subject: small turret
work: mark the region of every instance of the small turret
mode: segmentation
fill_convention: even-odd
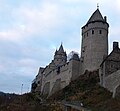
[[[58,51],[56,50],[54,57],[54,63],[57,65],[62,65],[66,63],[67,61],[67,56],[66,52],[65,52],[62,44],[61,44]]]
[[[61,45],[58,51],[60,53],[64,53],[64,50],[62,44]]]

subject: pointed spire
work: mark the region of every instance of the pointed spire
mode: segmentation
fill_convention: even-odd
[[[58,51],[57,50],[56,48],[55,55],[56,55]]]
[[[104,21],[103,17],[99,10],[99,5],[97,5],[97,9],[92,15],[88,21],[87,24],[95,21]]]
[[[63,47],[62,42],[58,51],[59,52],[64,52],[64,51]]]

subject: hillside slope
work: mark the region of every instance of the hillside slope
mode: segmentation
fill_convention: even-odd
[[[34,93],[30,93],[22,95],[11,95],[10,99],[9,96],[0,96],[0,111],[63,111],[64,107],[60,104],[63,100],[70,101],[78,101],[82,102],[84,107],[90,109],[92,110],[90,111],[120,111],[120,99],[119,97],[114,99],[112,98],[112,94],[107,90],[99,85],[99,80],[98,71],[90,72],[86,71],[86,73],[77,78],[75,81],[73,81],[66,87],[64,89],[57,92],[47,99],[45,102],[41,103],[41,99],[39,98],[44,97]]]
[[[49,100],[54,100],[58,101],[62,100],[73,101],[81,101],[84,105],[87,108],[91,109],[93,111],[120,111],[120,98],[116,98],[114,99],[112,98],[112,94],[107,90],[99,85],[99,80],[98,71],[90,72],[86,71],[84,75],[82,75],[78,78],[76,79],[78,80],[73,81],[68,85],[70,86],[65,87],[63,90],[59,91],[50,97]]]

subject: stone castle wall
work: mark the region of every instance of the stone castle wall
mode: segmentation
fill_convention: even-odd
[[[58,74],[57,70],[58,72],[58,69],[56,69],[52,71],[46,75],[45,76],[43,79],[43,84],[42,82],[43,89],[41,90],[45,90],[42,92],[47,92],[45,91],[46,89],[47,88],[43,88],[47,86],[44,84],[50,83],[50,85],[48,89],[49,89],[49,95],[52,90],[52,93],[56,91],[57,90],[53,87],[57,87],[55,86],[56,84],[58,88],[59,87],[59,89],[63,88],[67,85],[69,84],[71,76],[71,69],[69,67],[70,64],[68,63],[64,65],[59,68],[60,72]],[[60,83],[59,84],[60,86],[58,86],[58,81],[58,79]]]
[[[107,88],[109,91],[114,92],[114,91],[120,84],[120,70],[117,71],[108,76],[104,78],[103,85],[103,87]]]
[[[59,68],[59,72],[58,74],[58,69],[56,69],[52,71],[46,75],[45,76],[43,79],[42,86],[43,86],[42,91],[43,93],[46,92],[50,95],[59,90],[64,88],[65,86],[70,85],[68,84],[72,81],[70,80],[75,80],[79,75],[79,64],[80,62],[76,60],[71,60],[71,61],[67,63]],[[49,92],[48,90],[49,88]]]

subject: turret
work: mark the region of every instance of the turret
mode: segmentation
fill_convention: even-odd
[[[78,79],[78,77],[80,73],[79,74],[80,68],[80,59],[77,53],[73,53],[73,54],[70,60],[69,61],[70,67],[70,71],[72,76],[71,79],[72,81],[76,79],[77,77]]]
[[[82,38],[81,53],[81,57],[83,73],[84,73],[85,70],[87,70],[91,71],[96,70],[98,69],[100,65],[103,60],[104,57],[108,55],[108,30],[109,24],[107,23],[107,19],[105,15],[104,19],[100,12],[98,8],[92,15],[88,21],[82,28]]]
[[[58,65],[62,65],[66,63],[67,59],[67,57],[66,53],[63,48],[62,43],[58,51],[56,50],[54,57],[54,62],[56,66]]]

